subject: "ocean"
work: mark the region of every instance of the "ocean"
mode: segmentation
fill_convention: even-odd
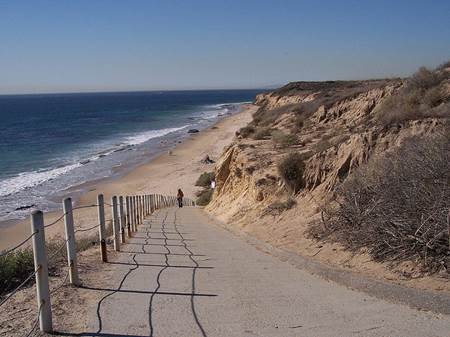
[[[188,129],[204,129],[224,116],[238,112],[243,103],[252,101],[261,90],[210,90],[206,91],[182,91],[54,94],[24,95],[0,95],[0,221],[22,218],[30,213],[30,209],[37,208],[46,211],[59,208],[65,190],[99,179],[118,176],[173,146],[188,135]]]

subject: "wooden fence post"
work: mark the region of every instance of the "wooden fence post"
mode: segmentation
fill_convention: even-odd
[[[146,216],[145,211],[145,197],[143,194],[141,197],[141,205],[142,203],[141,212],[141,222],[143,225],[143,222]]]
[[[44,220],[42,211],[36,210],[31,214],[31,229],[32,233],[36,233],[33,237],[32,241],[34,260],[34,265],[36,273],[35,280],[36,278],[36,287],[39,316],[39,322],[40,330],[44,332],[52,332],[52,317],[48,277],[48,272],[47,255],[45,246]]]
[[[139,219],[138,216],[138,211],[137,196],[132,197],[134,198],[133,204],[134,208],[134,217],[135,215],[134,224],[134,230],[137,231],[137,227]]]
[[[147,195],[145,194],[143,195],[144,201],[144,212],[145,218],[148,214],[147,209]]]
[[[130,219],[131,221],[130,213],[131,209],[130,204],[130,197],[128,196],[127,195],[125,199],[126,201],[126,218],[127,230],[127,234],[130,239],[131,235],[131,224]]]
[[[117,197],[113,196],[111,199],[112,208],[111,211],[113,223],[112,222],[114,241],[114,248],[116,251],[120,251],[120,238],[119,219],[117,209]]]
[[[125,220],[124,207],[123,202],[124,204],[124,200],[123,196],[119,196],[119,213],[120,227],[121,239],[121,243],[125,243]]]
[[[130,198],[130,219],[131,231],[134,232],[134,209],[133,196],[128,197]]]
[[[135,230],[134,228],[135,224],[135,203],[134,196],[130,196],[131,214],[131,228],[134,233]]]
[[[140,224],[144,223],[143,222],[143,198],[140,194],[139,199],[139,208],[140,220]]]
[[[65,229],[65,234],[67,253],[67,257],[69,269],[69,273],[70,283],[74,285],[79,285],[79,281],[77,264],[76,249],[75,237],[73,216],[72,203],[71,198],[65,198],[63,202],[64,221]]]
[[[137,205],[137,197],[135,196],[133,196],[133,205],[134,221],[134,231],[136,231],[138,222]]]
[[[104,198],[103,194],[99,194],[97,197],[98,216],[99,226],[99,237],[101,252],[101,257],[103,262],[107,262],[106,236],[105,220],[104,203]]]
[[[141,224],[143,224],[144,216],[145,218],[144,205],[144,198],[141,194],[140,199],[140,203],[141,207],[140,208],[141,212],[140,210],[141,216]]]

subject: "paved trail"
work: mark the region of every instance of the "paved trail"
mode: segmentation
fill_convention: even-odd
[[[84,334],[95,336],[152,336],[156,337],[193,336],[207,337],[258,336],[399,336],[450,336],[450,316],[440,315],[414,310],[402,305],[392,304],[323,280],[279,260],[256,249],[215,225],[196,208],[173,209],[161,210],[145,222],[119,255],[115,279],[117,291],[108,293],[99,304],[92,328],[93,333]]]

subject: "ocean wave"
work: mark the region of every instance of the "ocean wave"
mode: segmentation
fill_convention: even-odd
[[[161,137],[166,135],[186,128],[190,126],[189,125],[185,125],[181,127],[171,128],[167,128],[163,129],[146,131],[138,134],[137,135],[129,136],[125,139],[124,144],[129,145],[137,145],[145,142],[151,139]]]
[[[242,101],[244,102],[239,102],[223,103],[207,105],[207,107],[215,108],[218,109],[226,107],[237,107],[244,104],[249,104],[253,102],[251,101]]]
[[[215,119],[224,115],[231,112],[235,112],[239,109],[242,104],[251,103],[251,102],[244,101],[246,102],[237,102],[225,103],[204,105],[202,111],[201,111],[196,115],[194,116],[207,120]]]
[[[116,152],[119,152],[131,147],[145,142],[151,139],[164,136],[170,133],[178,131],[186,128],[190,125],[185,125],[180,127],[146,131],[135,135],[126,137],[124,141],[115,147],[111,147],[96,153],[95,155],[79,161],[79,162],[52,169],[46,169],[20,173],[16,176],[0,181],[0,196],[5,196],[14,194],[24,190],[38,186],[48,181],[59,177],[73,170]]]
[[[68,172],[83,165],[80,163],[76,163],[52,169],[46,170],[41,170],[21,173],[16,176],[0,181],[0,196],[5,196],[13,194],[29,188],[37,186],[45,182],[67,173]]]

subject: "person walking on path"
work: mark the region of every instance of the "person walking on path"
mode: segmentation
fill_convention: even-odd
[[[184,194],[181,189],[178,189],[177,198],[179,208],[183,207],[183,200]]]

